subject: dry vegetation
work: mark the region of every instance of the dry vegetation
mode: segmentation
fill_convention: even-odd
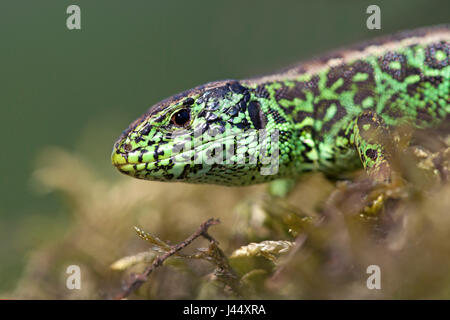
[[[364,211],[371,188],[361,175],[352,183],[336,183],[319,174],[310,174],[300,181],[286,199],[270,196],[265,185],[237,188],[201,185],[174,184],[140,181],[118,175],[116,182],[107,181],[98,176],[77,156],[59,149],[49,149],[34,176],[43,188],[59,193],[71,214],[71,225],[62,238],[35,250],[29,258],[25,271],[15,290],[3,296],[19,298],[60,299],[93,299],[117,297],[132,274],[143,272],[155,259],[194,233],[202,222],[210,218],[219,218],[221,223],[210,227],[207,233],[218,242],[200,236],[184,249],[171,256],[151,273],[147,281],[128,297],[136,299],[220,299],[224,298],[283,299],[297,299],[450,298],[450,183],[438,179],[427,167],[435,154],[415,151],[420,159],[420,169],[411,165],[409,157],[399,158],[411,183],[402,194],[394,193],[376,213]],[[65,268],[72,264],[80,265],[82,273],[82,290],[67,290]],[[375,264],[381,267],[381,290],[368,290],[366,267]],[[443,169],[448,171],[449,148],[441,150]]]

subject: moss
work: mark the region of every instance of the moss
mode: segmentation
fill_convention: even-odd
[[[71,224],[58,241],[38,248],[31,254],[17,289],[2,296],[20,298],[80,298],[93,299],[113,297],[120,291],[121,282],[133,272],[141,272],[155,257],[193,233],[201,222],[211,217],[219,218],[223,222],[208,231],[219,243],[212,243],[200,238],[168,260],[152,274],[147,282],[129,298],[152,299],[205,299],[243,297],[247,298],[302,299],[326,298],[330,299],[377,298],[394,299],[449,298],[450,286],[450,184],[443,179],[449,168],[448,147],[438,151],[414,150],[411,157],[399,157],[399,164],[408,180],[399,193],[385,188],[382,199],[370,196],[374,191],[361,174],[351,182],[332,183],[320,174],[312,174],[300,180],[286,198],[271,196],[266,185],[239,188],[147,182],[121,177],[114,181],[107,181],[96,175],[78,156],[59,149],[46,150],[43,163],[35,172],[35,180],[48,190],[58,191],[71,214]],[[65,268],[72,264],[80,265],[82,274],[82,289],[73,291],[65,288]],[[381,290],[369,290],[366,285],[369,265],[379,265],[381,273]],[[441,174],[429,165],[439,160]],[[133,232],[133,225],[139,226],[138,232],[145,242]],[[372,204],[372,211],[367,211],[368,204]]]

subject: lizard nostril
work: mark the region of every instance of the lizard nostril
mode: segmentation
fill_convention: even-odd
[[[132,145],[129,143],[125,143],[123,147],[126,152],[130,152],[132,149]]]

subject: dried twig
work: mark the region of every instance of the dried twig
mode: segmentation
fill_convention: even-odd
[[[208,228],[221,222],[217,219],[211,218],[200,225],[196,232],[183,241],[176,245],[172,246],[170,250],[163,254],[157,257],[150,266],[146,268],[144,272],[140,274],[132,274],[128,282],[125,286],[123,290],[115,299],[119,300],[125,298],[140,287],[144,283],[147,281],[150,275],[155,269],[163,264],[166,259],[175,254],[187,246],[191,243],[197,238],[201,236],[207,239],[211,242],[215,242],[215,239],[210,236],[207,232]]]

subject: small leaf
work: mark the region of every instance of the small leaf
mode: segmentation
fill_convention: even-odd
[[[150,234],[151,233],[146,232],[135,226],[134,227],[134,228],[140,238],[154,245],[155,245],[159,248],[164,249],[162,250],[167,251],[171,249],[171,246],[157,237]],[[159,250],[154,248],[154,250],[159,251]]]
[[[263,241],[259,243],[251,243],[236,250],[232,254],[230,258],[249,257],[262,256],[273,262],[275,262],[278,255],[289,251],[293,246],[294,242],[279,240],[281,241]]]
[[[121,271],[129,268],[130,267],[139,263],[145,263],[152,262],[154,259],[156,255],[152,252],[146,251],[147,252],[143,252],[133,255],[124,257],[114,262],[110,267],[111,269]]]

